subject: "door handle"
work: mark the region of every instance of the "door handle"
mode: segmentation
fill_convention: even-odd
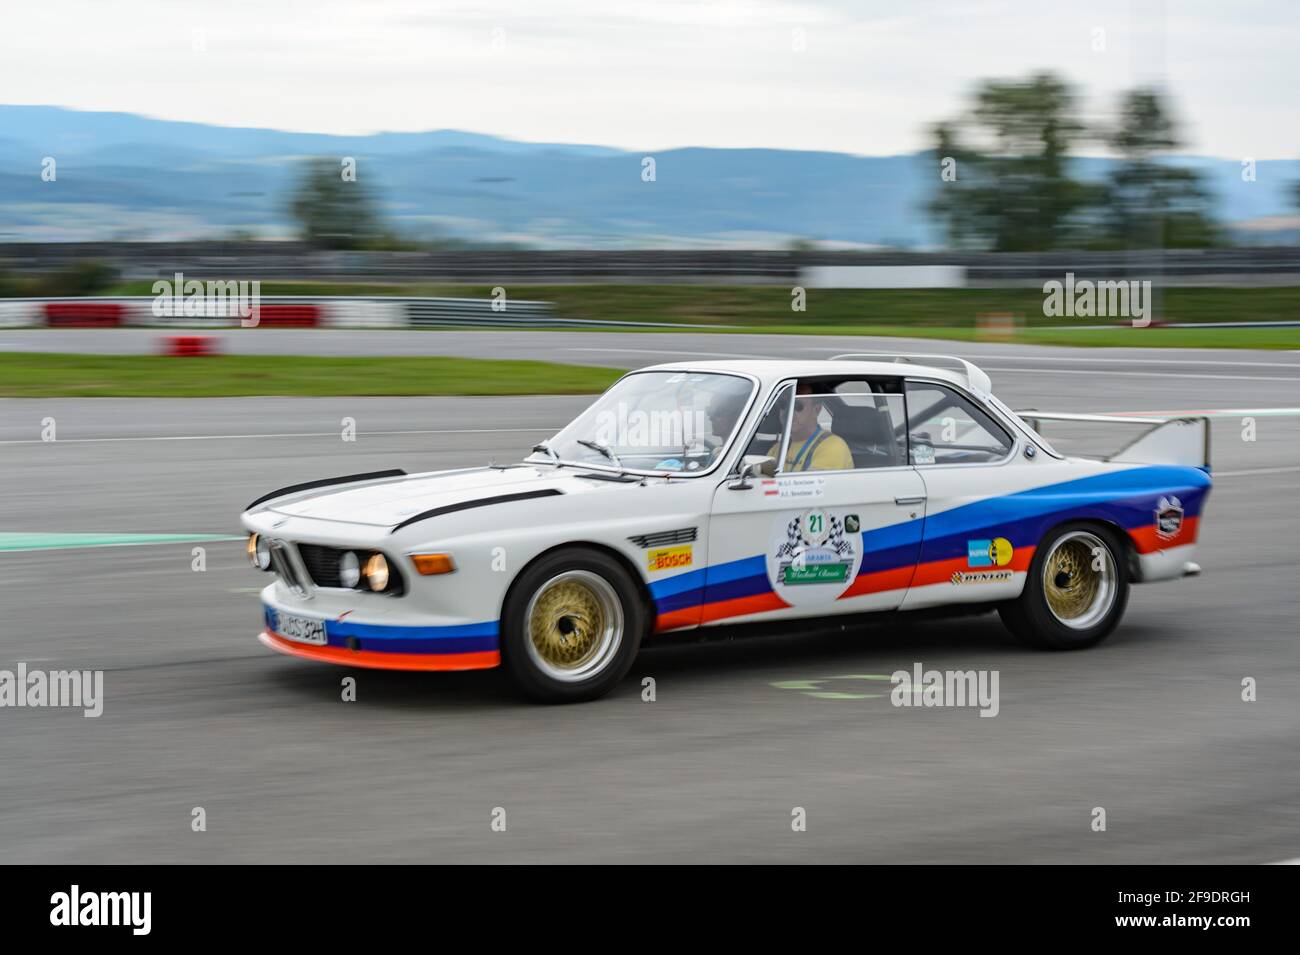
[[[896,505],[911,505],[924,503],[927,499],[923,494],[922,496],[904,497],[896,497],[895,500]]]

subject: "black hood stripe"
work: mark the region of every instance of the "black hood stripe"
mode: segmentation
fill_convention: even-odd
[[[246,507],[245,512],[264,502],[296,492],[345,483],[366,481],[407,475],[405,471],[400,469],[389,470],[357,474],[325,479],[284,487],[258,498]]]
[[[436,508],[417,514],[394,526],[390,532],[391,534],[404,527],[434,517],[478,507],[559,495],[564,492],[554,488],[548,489],[495,496],[465,501]]]

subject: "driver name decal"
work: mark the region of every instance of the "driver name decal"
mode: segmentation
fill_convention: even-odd
[[[787,476],[762,480],[761,485],[765,497],[776,497],[781,499],[821,497],[824,492],[825,478],[817,476]]]

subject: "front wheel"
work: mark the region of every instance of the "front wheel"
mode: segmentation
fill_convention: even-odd
[[[527,695],[542,702],[575,702],[598,698],[613,688],[629,669],[637,653],[646,621],[646,612],[634,582],[624,568],[608,556],[589,548],[571,547],[547,555],[526,569],[515,582],[507,597],[502,620],[503,663],[518,687]]]
[[[998,611],[1007,627],[1024,642],[1044,648],[1060,650],[1081,649],[1097,644],[1117,626],[1126,606],[1129,586],[1124,550],[1113,533],[1094,525],[1077,523],[1054,529],[1037,549],[1028,571],[1024,590],[1018,599],[1001,606]]]

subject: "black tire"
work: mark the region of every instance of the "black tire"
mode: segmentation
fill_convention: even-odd
[[[1024,643],[1044,649],[1073,650],[1094,646],[1113,631],[1123,616],[1129,593],[1127,552],[1121,540],[1109,528],[1086,522],[1072,522],[1053,529],[1040,544],[1030,564],[1024,589],[1019,599],[999,606],[1000,616],[1009,630]],[[1060,546],[1063,550],[1053,566],[1078,566],[1070,561],[1086,552],[1094,551],[1097,544],[1106,551],[1100,571],[1094,562],[1072,581],[1066,569],[1060,570],[1049,585],[1044,568]],[[1072,600],[1083,600],[1091,594],[1093,602],[1066,624],[1050,602],[1055,601],[1068,619]],[[1109,566],[1110,592],[1106,593],[1104,580]],[[1091,589],[1094,577],[1098,591]]]
[[[595,549],[576,546],[559,549],[528,566],[512,584],[503,608],[501,638],[503,665],[516,685],[527,696],[540,702],[555,703],[589,701],[605,695],[625,676],[637,654],[647,621],[647,612],[635,581],[618,561]],[[540,628],[540,645],[530,637],[529,615],[535,599],[540,620],[556,621]],[[580,652],[591,643],[591,657],[557,660],[556,655]],[[618,633],[615,643],[606,635],[617,617]],[[549,600],[553,612],[545,612]]]

